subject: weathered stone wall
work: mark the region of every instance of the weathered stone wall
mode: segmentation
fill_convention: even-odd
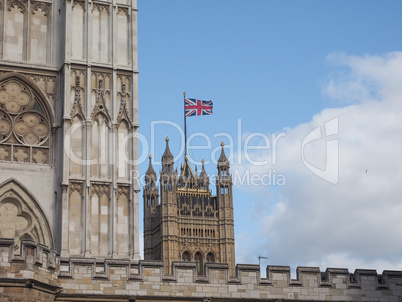
[[[14,251],[14,240],[0,240],[0,301],[175,301],[202,301],[207,298],[213,301],[232,301],[236,300],[267,301],[386,301],[400,302],[402,295],[402,271],[385,271],[379,276],[375,270],[357,270],[351,275],[347,269],[328,269],[322,273],[318,268],[304,267],[297,268],[297,279],[291,279],[289,267],[279,266],[267,266],[267,278],[261,278],[258,265],[236,265],[236,278],[230,278],[228,265],[211,263],[205,266],[205,276],[197,276],[195,263],[183,262],[173,262],[173,275],[164,275],[162,261],[144,261],[85,258],[59,258],[53,251],[29,241],[22,241],[21,251]]]
[[[7,301],[18,301],[29,302],[40,301],[47,302],[54,301],[56,293],[60,290],[57,286],[58,272],[56,268],[57,260],[55,252],[41,245],[37,245],[30,241],[22,241],[20,248],[16,250],[13,239],[0,239],[0,302]]]
[[[138,158],[138,141],[135,137],[138,132],[138,106],[137,21],[137,9],[135,0],[111,0],[97,1],[70,0],[63,1],[65,17],[64,65],[61,70],[63,83],[61,97],[63,110],[61,123],[63,144],[62,148],[65,152],[59,154],[62,189],[60,193],[61,215],[61,247],[60,251],[62,256],[130,258],[136,260],[140,259],[139,239],[139,187],[137,183],[138,165],[134,160]]]
[[[51,302],[55,301],[55,296],[52,294],[31,289],[31,288],[16,286],[12,286],[8,287],[0,287],[0,302],[35,302],[39,301],[44,302]]]

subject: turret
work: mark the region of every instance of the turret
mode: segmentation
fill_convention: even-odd
[[[221,148],[222,147],[220,156],[217,165],[218,173],[216,185],[217,187],[217,194],[218,196],[223,195],[231,195],[232,187],[232,181],[229,169],[230,167],[229,162],[225,154],[224,149],[224,144],[222,140],[221,144]],[[231,202],[228,206],[232,206]]]
[[[154,218],[157,206],[159,205],[159,191],[156,185],[157,176],[153,168],[152,163],[152,155],[149,155],[149,165],[145,175],[145,186],[143,191],[144,209],[144,259],[152,259],[152,250],[153,242],[152,238],[153,230],[152,221]]]
[[[165,273],[171,273],[171,259],[175,259],[175,252],[177,249],[177,241],[171,240],[178,236],[177,217],[176,219],[177,211],[177,197],[176,192],[177,176],[177,172],[174,171],[174,158],[169,148],[169,138],[166,136],[166,148],[161,160],[162,164],[162,168],[160,180],[161,185],[160,192],[161,197],[159,227],[160,232],[159,239],[160,245],[154,245],[160,254],[160,259],[164,261],[164,269]]]
[[[209,189],[209,182],[210,184],[209,178],[205,170],[205,165],[204,167],[205,161],[203,158],[201,162],[202,164],[202,169],[200,175],[198,176],[198,180],[197,182],[200,189],[207,190]]]
[[[220,256],[221,262],[229,264],[229,269],[230,275],[234,275],[235,259],[234,225],[233,206],[232,181],[229,169],[230,167],[229,162],[224,151],[224,144],[222,140],[221,146],[222,150],[217,165],[218,173],[216,181],[216,188],[219,210],[219,226],[221,238],[220,245]]]
[[[158,189],[156,185],[157,177],[156,173],[153,168],[152,163],[152,155],[149,155],[149,165],[145,175],[145,180],[144,197],[147,197],[145,206],[154,206],[158,205],[159,201],[159,194]]]
[[[167,135],[165,139],[166,143],[166,147],[163,155],[162,156],[161,162],[162,164],[162,168],[160,180],[161,186],[160,191],[161,189],[161,203],[166,200],[167,196],[167,192],[171,192],[175,190],[177,177],[176,178],[177,173],[175,173],[174,168],[174,159],[169,147],[169,138]]]
[[[169,138],[167,135],[165,139],[166,143],[166,146],[165,151],[162,157],[162,174],[169,174],[173,173],[173,171],[174,159],[169,147]]]

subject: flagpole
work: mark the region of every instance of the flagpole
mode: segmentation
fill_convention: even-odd
[[[187,155],[187,135],[186,122],[186,118],[185,101],[186,93],[184,90],[183,94],[184,98],[184,105],[183,103],[184,109],[184,124],[185,140],[185,158]]]

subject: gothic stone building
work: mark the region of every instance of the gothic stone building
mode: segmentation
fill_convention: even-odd
[[[138,170],[132,159],[136,158],[137,141],[124,139],[138,132],[137,103],[137,64],[136,1],[126,0],[110,1],[0,0],[0,169],[0,213],[2,220],[0,227],[0,237],[14,238],[16,249],[22,239],[29,239],[55,250],[64,258],[75,256],[125,258],[139,260],[138,228],[139,224],[138,205],[139,189],[129,172]]]
[[[222,142],[222,151],[217,165],[218,173],[216,177],[216,196],[212,196],[209,188],[210,182],[202,160],[202,170],[198,176],[196,166],[195,175],[189,164],[187,155],[179,173],[175,169],[172,155],[169,148],[169,139],[166,137],[166,148],[162,158],[162,170],[160,176],[160,194],[156,185],[157,181],[156,174],[152,166],[150,155],[149,167],[146,173],[146,185],[143,192],[144,202],[144,258],[152,260],[163,260],[165,273],[171,273],[172,261],[194,261],[197,265],[197,274],[204,275],[204,263],[227,263],[229,267],[229,274],[234,276],[235,258],[234,226],[233,211],[232,182],[229,169],[229,161],[225,155]]]
[[[139,185],[133,176],[138,175],[137,135],[138,131],[137,8],[136,0],[0,0],[0,302],[19,301],[29,302],[74,301],[226,301],[399,301],[402,296],[402,272],[385,271],[380,275],[371,270],[357,270],[353,275],[344,269],[327,269],[325,273],[316,268],[297,268],[297,279],[291,279],[289,267],[267,266],[267,278],[261,278],[258,265],[234,265],[233,218],[231,184],[228,165],[217,166],[221,181],[216,198],[210,195],[204,172],[193,174],[186,161],[179,176],[173,169],[173,163],[167,150],[161,177],[161,204],[157,205],[159,192],[152,183],[144,191],[150,220],[146,221],[146,257],[160,260],[140,260],[139,241]]]
[[[129,172],[137,173],[138,167],[132,160],[137,157],[137,141],[127,137],[134,137],[138,130],[137,103],[137,12],[136,1],[128,0],[91,1],[77,0],[0,0],[0,224],[0,238],[14,239],[13,252],[21,253],[21,241],[28,240],[54,251],[64,259],[72,257],[96,257],[139,260],[139,217],[138,212],[139,188]]]

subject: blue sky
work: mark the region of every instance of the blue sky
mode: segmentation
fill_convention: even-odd
[[[192,146],[204,146],[210,141],[210,148],[189,151],[190,157],[199,162],[203,156],[209,163],[206,168],[211,175],[217,170],[212,157],[220,155],[215,150],[223,139],[228,146],[227,153],[232,159],[232,172],[259,180],[235,184],[234,199],[235,204],[236,262],[241,263],[258,263],[258,253],[269,258],[263,263],[296,266],[313,265],[325,270],[326,266],[355,268],[402,269],[402,244],[391,239],[401,235],[402,225],[392,214],[398,207],[400,175],[397,164],[401,125],[399,113],[401,93],[397,79],[402,79],[402,54],[402,1],[328,1],[202,0],[138,0],[139,78],[139,111],[140,131],[147,143],[139,147],[143,158],[152,151],[155,160],[159,161],[164,151],[165,136],[169,135],[172,154],[180,156],[181,140],[177,127],[183,127],[183,90],[190,97],[214,101],[213,116],[193,117],[187,119],[188,135],[202,133],[205,138],[197,137],[192,141]],[[309,133],[319,126],[324,139],[326,123],[335,119],[337,127],[334,138],[337,143],[336,184],[317,176],[314,166],[324,170],[330,157],[328,140],[318,138],[303,149],[302,145]],[[377,223],[388,231],[390,238],[370,229]],[[244,152],[245,141],[250,145],[263,147]],[[283,135],[274,149],[272,135]],[[373,246],[384,246],[375,254],[367,251]],[[140,166],[140,172],[145,173],[148,163],[146,159]],[[273,174],[284,179],[284,184],[272,180]],[[228,138],[226,134],[233,138],[233,146]]]

